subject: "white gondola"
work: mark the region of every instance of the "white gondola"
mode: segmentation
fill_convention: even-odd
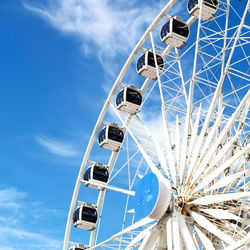
[[[95,229],[97,225],[97,221],[98,217],[97,208],[96,206],[89,203],[83,203],[78,206],[73,215],[73,223],[74,227],[85,229],[91,231]]]
[[[72,244],[70,248],[68,249],[71,250],[86,250],[88,247],[85,245],[78,243],[76,244]]]
[[[201,19],[204,21],[206,21],[213,17],[216,12],[218,8],[218,1],[216,0],[203,0],[202,4],[202,8]],[[199,13],[200,7],[199,8],[200,2],[202,0],[188,0],[188,4],[187,7],[189,12],[192,16],[199,17]]]
[[[142,102],[142,96],[139,90],[137,90],[134,86],[130,85],[124,87],[117,96],[116,99],[116,104],[119,111],[121,111],[132,114],[136,114],[139,110]]]
[[[99,146],[103,148],[117,152],[121,149],[122,143],[124,138],[124,134],[123,129],[118,126],[117,124],[113,123],[110,124],[106,123],[104,127],[99,134],[98,138]]]
[[[141,75],[148,78],[152,79],[156,79],[157,77],[157,72],[155,63],[154,56],[153,52],[149,51],[147,51],[138,59],[136,67],[137,67],[137,72]],[[164,62],[162,57],[160,55],[156,54],[157,63],[160,75],[163,70],[164,66]]]
[[[92,163],[85,172],[84,177],[85,186],[100,190],[102,190],[104,189],[103,185],[106,185],[108,181],[109,177],[109,175],[108,166],[104,165],[101,163]]]
[[[167,22],[162,28],[160,34],[160,35],[162,42],[167,44],[168,45],[178,48],[182,48],[187,40],[189,36],[189,27],[185,24],[187,23],[183,22],[181,18],[177,17],[171,17]]]

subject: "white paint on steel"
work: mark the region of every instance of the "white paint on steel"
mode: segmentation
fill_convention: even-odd
[[[143,240],[138,250],[152,250],[159,236],[160,232],[159,228],[157,227],[159,226],[155,226],[153,229],[149,230],[149,231]]]
[[[203,216],[197,213],[192,211],[191,214],[194,219],[199,225],[207,230],[216,236],[223,241],[224,241],[230,244],[234,243],[234,242],[231,237],[226,234],[220,230],[212,223]]]
[[[167,245],[169,250],[173,250],[173,234],[172,221],[172,217],[170,217],[167,221],[166,225],[167,239]]]
[[[195,50],[194,60],[193,67],[193,74],[192,79],[190,82],[188,97],[188,101],[187,106],[185,123],[184,128],[183,140],[182,145],[182,154],[185,156],[181,157],[180,168],[180,181],[183,185],[186,172],[186,167],[187,157],[185,157],[187,155],[188,140],[190,128],[190,124],[192,108],[193,95],[194,85],[196,70],[198,51],[200,41],[199,39],[200,35],[201,21],[201,16],[202,10],[201,5],[202,7],[203,0],[199,2],[199,4],[200,10],[199,15],[197,31],[196,45]]]
[[[83,159],[77,179],[70,206],[64,237],[63,250],[67,250],[72,223],[72,219],[75,206],[81,183],[81,179],[82,179],[87,162],[96,137],[101,124],[111,101],[128,68],[132,62],[135,56],[146,40],[151,30],[153,30],[160,21],[165,15],[165,13],[169,11],[178,0],[170,0],[167,4],[158,15],[156,18],[148,28],[141,38],[128,58],[116,80],[111,90],[105,103],[99,116],[91,136]]]
[[[238,193],[231,193],[225,194],[209,195],[199,198],[191,202],[190,203],[190,204],[203,205],[207,205],[211,204],[218,203],[230,200],[243,198],[246,197],[250,197],[250,192],[240,192]]]
[[[122,193],[132,196],[136,195],[135,194],[135,192],[133,191],[128,190],[121,188],[105,184],[99,183],[98,184],[99,187],[108,189],[118,192]],[[86,181],[82,180],[82,182],[86,183]]]
[[[244,238],[235,243],[230,245],[230,246],[225,249],[226,250],[230,250],[245,249],[249,250],[250,246],[250,231]]]
[[[142,146],[138,141],[136,137],[134,135],[130,128],[126,125],[125,120],[124,122],[122,118],[116,109],[113,105],[114,104],[110,103],[110,106],[118,118],[119,118],[123,125],[126,129],[135,142],[138,148],[143,156],[145,160],[149,166],[152,172],[157,176],[159,180],[165,180],[165,178],[162,174],[157,168]]]
[[[220,180],[208,188],[205,189],[205,192],[210,192],[210,191],[224,187],[231,183],[232,183],[239,178],[248,171],[245,171],[247,170],[243,171],[242,171],[220,179]]]
[[[171,219],[172,223],[172,238],[174,249],[175,250],[181,250],[181,237],[179,229],[179,221],[177,215],[173,215]]]
[[[127,249],[132,249],[133,246],[140,241],[143,240],[143,239],[148,233],[156,224],[156,223],[143,230],[134,238],[126,248]]]
[[[182,237],[182,238],[185,243],[186,249],[189,250],[197,250],[197,249],[193,236],[190,232],[186,224],[185,219],[181,214],[178,215],[179,221],[180,230]]]
[[[208,162],[208,161],[213,155],[215,151],[219,145],[226,135],[226,134],[231,127],[235,121],[240,112],[245,104],[249,101],[250,94],[250,90],[249,90],[235,111],[230,118],[220,134],[214,143],[212,148],[209,151],[205,158],[204,162]],[[190,186],[193,186],[197,180],[200,175],[194,176]]]
[[[249,152],[250,148],[250,144],[248,144],[248,145],[244,147],[240,150],[232,157],[230,158],[224,163],[219,167],[214,170],[211,174],[207,175],[205,179],[198,185],[197,189],[201,190],[201,189],[205,187],[224,171],[226,169],[229,167],[242,156],[248,152]]]
[[[228,210],[218,209],[202,209],[200,210],[208,214],[209,214],[218,219],[237,220],[235,221],[242,222],[243,219],[240,217],[227,211]]]
[[[197,205],[208,205],[234,199],[239,199],[248,197],[250,193],[244,192],[227,193],[229,189],[233,187],[233,183],[223,190],[221,194],[215,194],[214,190],[225,186],[231,182],[236,183],[237,179],[245,173],[244,169],[246,162],[246,154],[250,152],[250,147],[244,144],[236,151],[232,145],[240,140],[239,136],[243,134],[243,129],[249,108],[249,104],[250,90],[245,96],[238,107],[232,107],[236,109],[231,118],[229,118],[221,133],[217,133],[221,125],[222,118],[228,118],[223,114],[222,99],[222,85],[226,76],[229,73],[247,80],[250,76],[245,73],[244,77],[238,76],[243,73],[237,70],[232,73],[231,60],[236,48],[243,44],[237,45],[245,21],[247,10],[249,6],[250,0],[248,2],[240,24],[237,29],[230,43],[232,43],[226,65],[226,51],[228,30],[229,0],[227,0],[227,4],[225,30],[223,34],[224,41],[222,55],[220,53],[210,60],[219,59],[221,64],[221,74],[219,80],[215,78],[215,81],[208,81],[204,84],[215,90],[209,109],[199,135],[198,134],[198,128],[201,112],[201,106],[198,112],[194,126],[192,124],[192,101],[193,89],[195,78],[200,71],[196,73],[197,57],[198,53],[205,53],[198,50],[199,34],[197,35],[194,64],[192,81],[190,85],[184,131],[184,138],[182,141],[182,149],[179,144],[181,140],[178,117],[176,120],[176,136],[175,138],[177,169],[174,160],[174,150],[169,151],[173,154],[170,166],[171,174],[177,186],[177,180],[174,176],[177,172],[180,153],[184,156],[181,160],[181,171],[180,175],[181,183],[184,183],[186,177],[186,193],[188,199],[204,188],[205,193],[212,191],[211,195],[201,197],[201,193],[190,203]],[[154,54],[154,58],[157,64],[155,49],[152,32],[156,26],[166,13],[174,4],[178,0],[172,0],[165,7],[146,31],[129,57],[114,84],[101,112],[94,129],[85,154],[78,177],[72,199],[66,228],[63,249],[66,250],[67,248],[74,209],[85,167],[91,150],[98,131],[109,106],[116,112],[117,112],[114,106],[110,104],[128,68],[139,50],[150,34]],[[175,215],[167,220],[165,233],[167,237],[168,249],[177,249],[182,249],[182,239],[185,247],[189,248],[191,243],[193,249],[197,248],[197,244],[192,239],[192,237],[182,215]],[[190,212],[195,221],[202,227],[203,227],[226,243],[232,244],[232,249],[243,246],[249,239],[244,238],[236,243],[233,242],[232,238],[226,234],[203,216],[195,212]],[[118,237],[148,224],[152,220],[145,218],[103,242],[93,247],[96,234],[95,229],[91,234],[90,245],[92,249],[101,246],[109,241],[116,240],[123,242]],[[145,249],[152,248],[162,234],[156,226],[151,232],[147,228],[143,234],[137,238],[144,239],[140,249]],[[227,211],[220,209],[202,209],[202,211],[218,219],[234,219],[241,222],[241,218]],[[159,172],[148,155],[137,140],[137,145],[153,172],[157,174],[162,181],[166,180]],[[198,227],[194,226],[197,233],[203,245],[207,249],[214,249],[212,243],[201,231]],[[163,169],[167,169],[165,160],[163,154],[158,147],[157,154]],[[104,200],[105,191],[100,191],[98,199],[97,206],[100,212]],[[213,126],[209,128],[215,112],[216,106],[218,106],[218,116]],[[135,139],[135,135],[129,131],[128,125],[130,121],[130,118],[126,121],[121,120],[124,126],[131,135]],[[232,165],[234,174],[227,176],[222,173]],[[146,79],[141,89],[143,95],[150,82],[150,79]],[[161,81],[158,68],[156,66],[162,102],[164,104],[163,96],[161,90]],[[163,59],[171,51],[172,47],[168,46],[164,51],[162,55]],[[180,59],[178,55],[177,59],[183,87],[185,91],[182,72],[179,63]],[[114,151],[110,158],[109,168],[113,165],[116,154]],[[241,181],[237,183],[236,188],[242,183],[245,190],[248,185],[243,177]],[[187,23],[189,27],[197,18],[191,16]],[[235,136],[231,138],[228,132],[232,128],[236,131]],[[218,146],[226,137],[227,139],[223,146],[222,150],[218,150]],[[226,158],[222,156],[231,149],[231,157]],[[131,195],[133,191],[121,189],[119,191]],[[233,93],[239,102],[238,90],[233,89]],[[199,178],[203,178],[196,188],[193,189]],[[189,131],[192,126],[192,132],[190,142],[189,141]],[[186,164],[189,163],[189,170],[186,176]],[[240,120],[237,130],[234,125],[233,124]],[[201,21],[199,19],[198,26],[198,32],[200,29]],[[195,81],[203,81],[203,79],[197,77]],[[193,179],[191,181],[192,173],[196,171]],[[113,186],[113,190],[118,191],[119,188]],[[233,169],[235,165],[242,164],[237,168]],[[189,156],[190,163],[188,162],[186,156]],[[221,166],[216,165],[221,161]],[[217,136],[214,140],[215,132]],[[204,174],[208,175],[204,179]],[[167,122],[166,115],[164,120]],[[213,45],[210,40],[210,45]],[[192,47],[190,47],[184,54]],[[221,173],[223,176],[219,177]]]
[[[248,12],[248,8],[246,7],[246,8],[242,17],[240,25],[239,25],[237,30],[237,34],[234,40],[234,42],[229,55],[227,63],[224,69],[224,70],[221,71],[221,75],[215,92],[207,114],[206,119],[203,125],[200,135],[197,145],[197,149],[198,149],[195,153],[194,157],[192,159],[190,166],[192,173],[197,163],[198,159],[202,159],[198,157],[199,153],[199,149],[200,149],[203,142],[204,137],[211,119],[211,117],[214,111],[216,103],[217,103],[218,97],[220,93],[223,81],[224,81],[225,77],[228,72],[232,57],[234,53],[236,45],[239,39],[240,34],[244,24],[247,12]],[[247,6],[248,6],[249,6],[250,0],[248,0],[248,2]],[[224,37],[226,37],[227,33],[226,34],[225,32]],[[226,58],[222,58],[223,61]],[[192,186],[194,182],[195,181],[193,181]]]
[[[169,163],[170,171],[172,178],[175,187],[177,187],[177,179],[175,165],[173,153],[171,145],[171,140],[168,125],[165,109],[165,104],[162,91],[162,88],[160,76],[159,69],[156,56],[155,47],[152,32],[150,32],[151,43],[152,45],[154,57],[154,59],[156,67],[157,77],[158,83],[161,99],[162,106],[161,106],[163,125],[164,123],[164,128],[166,140],[166,144],[168,157]],[[162,167],[166,167],[165,161],[164,164]]]
[[[196,233],[197,231],[198,236],[200,239],[202,243],[202,244],[206,250],[215,250],[215,249],[212,243],[207,237],[201,230],[199,230],[197,226],[194,226]]]

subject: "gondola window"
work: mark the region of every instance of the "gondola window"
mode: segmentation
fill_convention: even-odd
[[[82,210],[82,220],[94,223],[96,223],[97,219],[97,214],[96,209],[91,208],[87,207],[83,207]]]
[[[124,136],[123,131],[114,127],[110,126],[109,125],[108,135],[108,139],[118,142],[122,143]]]
[[[188,37],[189,33],[189,29],[187,28],[186,24],[175,19],[173,19],[173,32],[177,34],[181,35],[185,37]]]
[[[139,92],[129,88],[127,90],[126,101],[133,103],[139,106],[141,105],[142,101],[142,97],[140,93]]]
[[[145,54],[141,56],[137,62],[137,68],[138,72],[141,68],[143,68],[144,65],[145,67]]]

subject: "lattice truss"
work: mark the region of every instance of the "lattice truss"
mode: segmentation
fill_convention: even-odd
[[[119,176],[126,176],[127,182],[120,191],[126,195],[121,231],[99,243],[97,239],[102,229],[101,220],[105,213],[104,198],[106,191],[102,191],[98,198],[99,216],[97,229],[92,234],[89,249],[245,249],[249,243],[249,161],[250,155],[249,134],[250,77],[249,73],[250,27],[246,20],[249,15],[249,0],[241,14],[229,0],[220,0],[216,14],[208,21],[197,20],[197,26],[191,30],[192,38],[182,50],[169,46],[165,47],[158,41],[154,29],[149,30],[146,42],[149,50],[154,53],[157,72],[157,79],[153,81],[146,79],[140,89],[143,96],[143,102],[138,114],[130,114],[118,111],[112,98],[107,101],[108,113],[124,128],[125,136],[122,151],[112,153],[109,160],[110,176],[108,184],[120,185]],[[172,195],[168,210],[161,219],[144,218],[135,223],[135,211],[130,203],[137,183],[147,172],[153,172],[161,179],[166,179],[170,183]],[[161,55],[164,61],[164,68],[160,72],[155,55]],[[190,18],[186,23],[193,28],[195,19]],[[121,77],[116,85],[121,87]],[[135,54],[142,48],[141,43]]]

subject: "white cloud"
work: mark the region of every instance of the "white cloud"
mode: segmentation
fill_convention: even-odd
[[[127,1],[123,3],[109,0],[61,0],[63,1],[56,0],[49,2],[48,6],[44,7],[39,7],[25,3],[24,6],[28,9],[38,14],[47,21],[55,28],[65,33],[76,35],[81,39],[83,49],[85,53],[97,53],[100,57],[104,54],[114,57],[118,53],[125,52],[123,53],[128,54],[128,50],[134,45],[145,28],[145,24],[149,24],[154,18],[162,5],[161,1],[155,2],[154,6],[148,5],[135,6],[132,1]]]
[[[7,246],[7,249],[57,249],[61,249],[62,245],[61,242],[50,238],[49,236],[38,233],[37,233],[26,231],[22,229],[17,229],[13,227],[5,226],[1,226],[0,229],[0,248],[5,250]]]
[[[35,138],[36,142],[41,146],[47,150],[49,152],[56,155],[67,158],[71,157],[75,157],[80,155],[80,153],[76,147],[76,146],[72,144],[73,143],[59,141],[48,137],[43,135],[36,135]]]
[[[8,189],[4,189],[0,190],[0,208],[6,208],[17,209],[21,207],[21,205],[19,201],[27,196],[27,194],[14,188],[6,188]]]
[[[59,210],[54,208],[47,207],[44,203],[45,202],[37,201],[29,204],[29,207],[32,208],[32,213],[33,219],[32,223],[37,223],[39,220],[44,218],[44,216],[48,214],[53,217],[54,216],[58,217],[62,217],[62,211]]]
[[[100,0],[48,0],[46,4],[42,7],[37,5],[24,2],[25,8],[46,20],[51,26],[64,33],[72,35],[80,40],[82,50],[85,55],[94,55],[99,59],[106,73],[113,77],[117,74],[121,67],[120,63],[125,62],[125,58],[118,58],[121,56],[128,56],[148,26],[154,19],[162,8],[167,2],[162,0],[144,2],[132,0],[124,1]],[[171,13],[175,14],[186,8],[183,2],[178,2]]]
[[[51,235],[48,232],[40,233],[41,231],[45,231],[41,225],[41,219],[47,218],[49,215],[58,216],[58,209],[52,209],[48,208],[41,202],[31,202],[27,200],[28,194],[22,191],[12,187],[8,188],[0,189],[0,249],[61,249],[61,243],[58,239],[53,239]],[[35,227],[35,230],[31,230],[30,226]],[[39,213],[39,218],[37,218],[36,213]],[[31,224],[39,225],[39,228]]]

